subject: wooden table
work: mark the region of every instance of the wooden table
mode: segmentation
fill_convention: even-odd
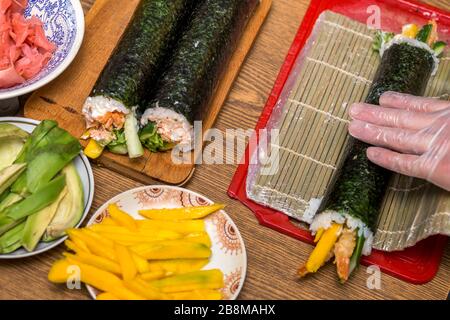
[[[259,225],[251,212],[238,202],[228,198],[226,191],[236,168],[235,164],[215,166],[201,165],[196,171],[192,179],[185,187],[206,195],[215,201],[228,204],[227,211],[236,222],[245,241],[248,255],[248,270],[246,282],[240,296],[241,299],[446,299],[449,290],[450,278],[450,246],[448,245],[438,273],[434,280],[424,285],[412,285],[384,274],[381,276],[381,290],[371,290],[367,288],[366,283],[369,276],[365,267],[361,267],[346,285],[340,285],[336,280],[334,265],[325,266],[319,275],[300,281],[296,281],[295,272],[300,262],[304,260],[311,251],[311,246]],[[309,0],[274,0],[272,11],[216,123],[216,127],[221,130],[228,128],[254,128],[293,38],[308,6]],[[47,282],[47,273],[52,262],[61,256],[63,246],[36,257],[14,261],[0,261],[0,299],[90,299],[86,290],[68,290]],[[103,168],[94,168],[96,191],[92,212],[107,200],[119,193],[141,185],[137,182]],[[448,0],[429,0],[425,2],[450,10]],[[82,0],[85,10],[89,8],[95,0]]]

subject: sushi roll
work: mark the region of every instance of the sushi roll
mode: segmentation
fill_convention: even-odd
[[[85,102],[82,111],[86,121],[88,131],[84,134],[83,139],[91,139],[85,151],[90,158],[98,158],[106,145],[113,153],[128,154],[130,158],[135,158],[143,155],[143,149],[138,136],[138,123],[136,115],[139,103],[153,85],[158,75],[167,51],[173,43],[181,26],[195,5],[196,0],[142,0],[136,9],[134,16],[117,47],[97,81],[90,95]]]
[[[190,24],[181,37],[171,58],[169,66],[157,84],[156,91],[147,100],[149,101],[141,118],[141,124],[143,128],[140,134],[141,143],[152,152],[168,150],[176,145],[180,145],[186,150],[191,150],[194,138],[193,126],[194,120],[202,120],[220,78],[232,55],[250,17],[259,2],[258,0],[203,0],[194,11]]]
[[[362,255],[370,255],[375,227],[380,207],[391,173],[369,161],[366,154],[369,145],[360,141],[352,140],[350,149],[342,168],[334,183],[334,187],[326,198],[324,210],[316,215],[310,226],[316,245],[308,260],[299,268],[298,275],[302,277],[308,274],[317,272],[320,267],[333,258],[336,264],[338,276],[341,282],[345,282],[353,271],[358,265]],[[405,26],[401,35],[379,32],[373,47],[381,53],[381,61],[365,103],[378,105],[380,96],[387,91],[394,91],[416,95],[423,95],[430,78],[437,69],[439,61],[438,57],[442,52],[445,44],[437,40],[436,24],[433,20],[421,29],[414,25]]]

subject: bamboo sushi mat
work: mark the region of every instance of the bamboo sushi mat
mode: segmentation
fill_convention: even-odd
[[[260,166],[250,166],[247,182],[247,194],[250,199],[285,213],[290,216],[301,221],[310,222],[329,186],[345,157],[345,151],[349,138],[347,127],[349,123],[348,108],[352,103],[365,100],[380,60],[378,54],[372,50],[373,32],[365,25],[338,14],[326,11],[319,18],[308,42],[300,55],[276,107],[267,125],[267,129],[278,128],[279,132],[278,142],[274,143],[273,138],[271,146],[279,151],[279,169],[273,174],[263,174]],[[374,242],[374,248],[388,251],[399,250],[413,245],[420,240],[434,234],[450,234],[450,194],[421,180],[395,175],[390,182],[384,199],[377,226]],[[450,63],[448,55],[442,59],[437,73],[430,82],[426,95],[437,97],[450,93],[449,75]]]

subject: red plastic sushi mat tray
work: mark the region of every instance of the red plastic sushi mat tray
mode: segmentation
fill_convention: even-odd
[[[438,20],[440,27],[440,32],[450,33],[450,13],[418,2],[399,0],[312,0],[279,74],[275,84],[256,126],[256,132],[265,127],[278,100],[285,84],[297,58],[308,38],[318,17],[323,11],[328,10],[344,15],[365,24],[370,14],[367,9],[372,5],[377,5],[381,10],[381,24],[383,30],[400,31],[403,24],[412,21],[423,24],[432,17]],[[408,282],[416,284],[422,284],[432,280],[437,272],[447,241],[447,236],[433,236],[420,242],[413,247],[397,252],[385,252],[374,250],[371,255],[362,259],[362,265],[378,265],[383,272]],[[313,243],[313,239],[308,231],[301,229],[293,224],[287,215],[259,204],[247,198],[246,191],[246,181],[248,169],[248,153],[247,149],[245,162],[239,166],[228,190],[229,196],[239,200],[254,212],[260,224],[271,228],[287,235],[308,243]]]

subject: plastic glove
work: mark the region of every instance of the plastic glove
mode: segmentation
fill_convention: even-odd
[[[361,103],[352,105],[350,115],[353,120],[350,124],[349,131],[352,136],[369,144],[376,146],[368,148],[367,153],[368,158],[373,162],[392,171],[406,175],[424,179],[450,191],[450,102],[431,98],[420,97],[392,92],[386,92],[380,98],[380,106]]]

